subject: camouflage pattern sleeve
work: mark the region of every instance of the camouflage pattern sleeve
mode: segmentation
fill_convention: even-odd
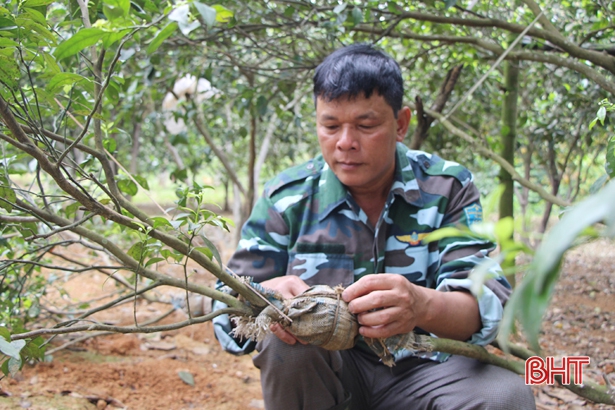
[[[440,239],[438,246],[440,263],[436,276],[436,289],[442,291],[470,290],[471,282],[468,277],[471,270],[488,259],[488,253],[495,247],[492,243],[481,239],[461,238],[452,238]],[[496,337],[503,310],[503,306],[510,294],[510,286],[503,276],[499,265],[494,263],[489,272],[496,277],[486,282],[478,299],[479,309],[483,326],[479,332],[474,334],[468,342],[475,344],[487,345]],[[471,179],[468,181],[456,182],[443,218],[441,227],[471,224],[482,220],[482,208],[480,204],[478,191]]]
[[[288,263],[288,225],[284,220],[282,216],[276,209],[269,196],[263,195],[257,202],[248,220],[243,226],[241,238],[237,249],[228,264],[229,269],[241,276],[248,276],[253,277],[255,282],[259,283],[274,277],[285,275]]]

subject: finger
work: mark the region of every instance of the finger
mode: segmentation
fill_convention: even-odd
[[[349,311],[355,314],[360,314],[364,312],[368,312],[373,310],[387,308],[397,305],[398,302],[397,293],[390,290],[384,291],[373,291],[366,295],[357,298],[351,301],[348,305]]]
[[[403,331],[401,326],[399,322],[394,322],[389,324],[381,326],[376,327],[362,326],[359,328],[359,332],[362,336],[372,338],[387,338],[399,334],[409,333]]]
[[[368,311],[357,315],[357,318],[360,325],[373,327],[385,325],[403,320],[409,322],[413,321],[411,315],[404,315],[403,309],[396,307],[389,308],[373,311]]]
[[[275,336],[285,343],[292,345],[296,344],[297,340],[295,337],[286,331],[278,324],[274,324],[270,326],[270,329]]]
[[[395,278],[397,276],[401,277],[400,275],[382,274],[371,274],[363,277],[356,282],[347,287],[342,294],[342,299],[347,302],[348,302],[377,290],[382,290],[393,289],[396,283]]]

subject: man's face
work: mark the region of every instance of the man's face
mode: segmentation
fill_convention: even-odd
[[[390,187],[394,176],[396,142],[401,142],[405,136],[410,118],[410,110],[406,107],[400,110],[396,119],[391,107],[386,102],[383,97],[375,92],[368,99],[362,95],[349,99],[345,97],[328,102],[320,98],[317,99],[316,110],[317,132],[320,146],[325,160],[342,183],[347,186],[352,194],[378,194]]]

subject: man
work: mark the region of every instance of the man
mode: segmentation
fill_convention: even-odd
[[[290,299],[315,284],[346,285],[342,297],[359,320],[361,336],[383,338],[414,331],[485,345],[494,340],[502,313],[502,306],[510,293],[508,282],[493,269],[498,278],[487,281],[478,299],[469,292],[468,272],[487,257],[491,243],[465,238],[449,238],[425,245],[420,240],[428,233],[445,226],[468,225],[481,219],[479,195],[468,169],[423,152],[409,150],[402,144],[412,115],[408,107],[402,107],[403,85],[400,68],[392,58],[369,45],[357,44],[335,51],[315,70],[314,83],[317,133],[322,155],[302,165],[287,170],[269,182],[242,231],[242,240],[228,267],[238,274],[253,276],[256,281]],[[388,369],[361,341],[354,349],[332,352],[304,344],[278,325],[272,325],[272,334],[257,345],[253,362],[260,370],[266,409],[457,409],[474,408],[497,409],[534,409],[533,395],[520,377],[498,367],[486,365],[465,357],[440,354],[422,357],[408,350],[396,354],[396,366]],[[228,350],[238,353],[248,345],[239,346],[227,334],[230,328],[223,317],[215,322],[216,334]]]

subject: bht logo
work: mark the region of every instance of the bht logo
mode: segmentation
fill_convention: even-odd
[[[540,356],[533,356],[525,361],[525,385],[539,385],[545,383],[551,385],[555,383],[555,376],[558,375],[562,378],[561,383],[565,385],[569,385],[571,381],[571,366],[573,370],[574,380],[574,384],[581,385],[583,382],[583,366],[590,364],[590,358],[587,356],[567,356],[563,357],[561,366],[556,366],[554,357],[547,357],[546,362]]]

